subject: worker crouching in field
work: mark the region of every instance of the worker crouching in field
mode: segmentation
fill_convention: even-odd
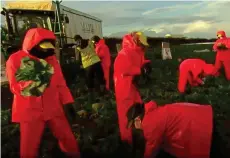
[[[106,89],[109,90],[110,88],[110,71],[111,61],[111,57],[110,52],[108,47],[105,43],[104,39],[99,39],[101,38],[97,36],[93,36],[91,40],[92,40],[92,41],[95,45],[95,50],[101,61],[102,69],[103,67],[104,76],[106,83]]]
[[[12,121],[20,124],[20,158],[33,158],[37,157],[42,134],[46,125],[48,125],[56,138],[58,139],[60,147],[64,153],[73,158],[79,158],[79,148],[64,112],[63,109],[69,108],[74,101],[70,92],[66,85],[65,81],[62,74],[61,68],[55,56],[54,50],[55,52],[54,44],[56,39],[54,33],[45,29],[39,28],[32,28],[26,34],[23,43],[22,49],[10,56],[6,64],[6,69],[11,91],[14,95],[12,110]]]
[[[146,71],[142,71],[145,69],[145,64],[151,62],[144,59],[144,48],[148,46],[147,39],[147,38],[143,33],[139,32],[133,32],[133,33],[125,35],[123,38],[122,45],[122,49],[118,54],[115,60],[114,65],[114,77],[115,93],[117,106],[118,118],[120,132],[121,140],[124,142],[132,143],[132,134],[131,130],[126,128],[127,121],[126,114],[127,110],[135,103],[142,103],[142,99],[141,98],[138,90],[134,82],[135,77],[140,75]]]
[[[135,104],[129,109],[127,113],[127,117],[128,121],[127,128],[137,129],[142,131],[138,137],[142,137],[145,141],[143,149],[144,158],[154,158],[158,156],[160,150],[175,158],[211,158],[225,157],[221,153],[221,138],[218,134],[216,130],[216,126],[213,117],[212,107],[209,105],[202,105],[190,103],[179,103],[167,104],[163,106],[157,107],[155,102],[152,101],[144,105],[139,103]]]
[[[179,76],[178,85],[178,89],[180,93],[184,93],[186,91],[186,87],[187,83],[189,83],[191,87],[202,85],[204,84],[203,76],[204,77],[208,75],[213,75],[214,67],[212,64],[208,64],[204,61],[200,59],[187,59],[183,61],[182,61],[179,67]]]
[[[101,61],[97,54],[96,54],[93,42],[91,40],[81,39],[83,38],[79,35],[75,35],[75,40],[78,44],[77,48],[80,53],[81,59],[80,57],[82,65],[85,71],[86,77],[86,81],[89,93],[90,93],[90,99],[92,103],[94,99],[94,97],[93,93],[95,92],[95,78],[96,78],[100,87],[99,86],[99,91],[100,95],[104,94],[105,90],[105,82],[103,70],[101,65]]]
[[[225,71],[225,75],[227,80],[230,80],[230,38],[227,38],[226,35],[224,31],[218,31],[217,34],[218,39],[215,43],[213,47],[214,51],[218,52],[217,53],[216,56],[215,65],[215,69],[214,73],[218,72],[222,66],[224,67]]]

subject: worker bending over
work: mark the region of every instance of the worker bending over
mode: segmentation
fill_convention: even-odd
[[[188,82],[192,87],[202,85],[204,84],[203,77],[207,76],[208,75],[212,75],[214,70],[214,66],[212,64],[208,64],[204,61],[200,59],[187,59],[183,61],[182,61],[179,67],[179,76],[178,85],[178,89],[180,93],[184,93],[186,90],[186,86]]]
[[[216,132],[215,122],[213,119],[213,113],[211,105],[202,105],[190,103],[179,103],[167,104],[163,106],[159,106],[154,102],[152,101],[144,105],[139,103],[135,104],[127,111],[127,116],[128,121],[127,128],[142,130],[142,134],[138,135],[145,140],[144,151],[143,149],[144,158],[155,158],[160,150],[162,150],[167,153],[176,158],[209,158],[216,157],[214,158],[222,157],[221,152],[221,139],[220,135]]]
[[[95,85],[95,80],[96,78],[99,86],[99,91],[100,95],[103,95],[105,90],[105,82],[103,70],[101,65],[101,61],[97,54],[96,54],[93,42],[91,40],[81,39],[83,38],[79,35],[76,35],[75,38],[74,38],[78,45],[77,44],[77,49],[80,53],[82,66],[85,71],[86,77],[86,82],[88,89],[90,98],[89,99],[93,102],[95,98],[94,95],[94,93],[96,90],[97,89]]]

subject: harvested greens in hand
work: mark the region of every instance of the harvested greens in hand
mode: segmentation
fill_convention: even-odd
[[[41,96],[42,94],[49,85],[51,78],[54,73],[54,71],[53,67],[44,60],[43,59],[35,60],[37,59],[32,59],[28,57],[26,57],[21,60],[21,64],[19,69],[17,70],[16,74],[16,78],[17,82],[22,81],[31,81],[33,82],[21,91],[21,95],[26,96]]]

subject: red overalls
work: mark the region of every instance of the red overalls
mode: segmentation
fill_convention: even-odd
[[[54,135],[59,141],[60,146],[62,150],[71,156],[78,157],[79,155],[79,150],[78,145],[74,136],[72,132],[69,124],[65,116],[62,105],[74,102],[71,94],[65,83],[60,66],[55,56],[48,57],[46,60],[54,69],[54,73],[51,79],[49,87],[47,87],[42,96],[38,97],[32,96],[26,97],[21,95],[20,92],[28,83],[26,82],[17,82],[15,76],[16,72],[20,66],[21,60],[24,57],[29,57],[34,59],[38,59],[28,53],[34,46],[38,44],[43,40],[47,39],[56,40],[55,36],[52,32],[45,29],[37,28],[28,30],[23,43],[23,50],[20,50],[10,56],[6,64],[6,71],[11,91],[14,95],[12,110],[12,121],[20,124],[20,158],[33,158],[37,156],[38,148],[39,150],[40,140],[42,135],[46,124],[50,127]]]

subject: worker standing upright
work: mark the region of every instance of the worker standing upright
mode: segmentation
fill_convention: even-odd
[[[141,32],[133,32],[129,34],[126,34],[123,38],[121,51],[118,54],[115,60],[114,65],[114,80],[116,100],[119,126],[121,139],[124,142],[132,143],[132,134],[131,130],[126,128],[127,121],[126,114],[127,110],[135,103],[143,103],[138,89],[135,85],[134,81],[135,77],[141,75],[141,73],[144,73],[145,64],[151,62],[144,59],[144,48],[148,46],[147,37]]]
[[[222,66],[224,67],[225,71],[225,75],[227,80],[230,80],[230,38],[228,38],[226,37],[226,33],[223,31],[218,31],[217,34],[217,38],[218,38],[213,47],[214,51],[218,52],[217,53],[216,55],[215,66],[215,71],[213,72],[214,74],[218,72]]]
[[[53,32],[42,28],[34,28],[29,30],[26,34],[23,42],[22,49],[10,56],[6,64],[6,71],[11,91],[14,95],[12,110],[12,122],[20,123],[20,158],[33,158],[37,157],[42,134],[46,125],[48,125],[56,138],[58,139],[61,150],[69,156],[73,158],[80,158],[79,148],[66,117],[64,111],[68,111],[68,109],[74,101],[70,92],[66,85],[61,68],[55,56],[55,47],[54,47],[56,38]],[[41,68],[45,66],[47,70]],[[36,78],[31,78],[36,75]]]
[[[92,41],[95,45],[95,50],[101,61],[102,69],[103,67],[104,76],[106,83],[106,89],[109,90],[110,88],[110,71],[111,61],[111,57],[110,52],[108,47],[105,43],[104,39],[99,39],[101,38],[97,36],[93,36],[91,40],[92,40]]]

